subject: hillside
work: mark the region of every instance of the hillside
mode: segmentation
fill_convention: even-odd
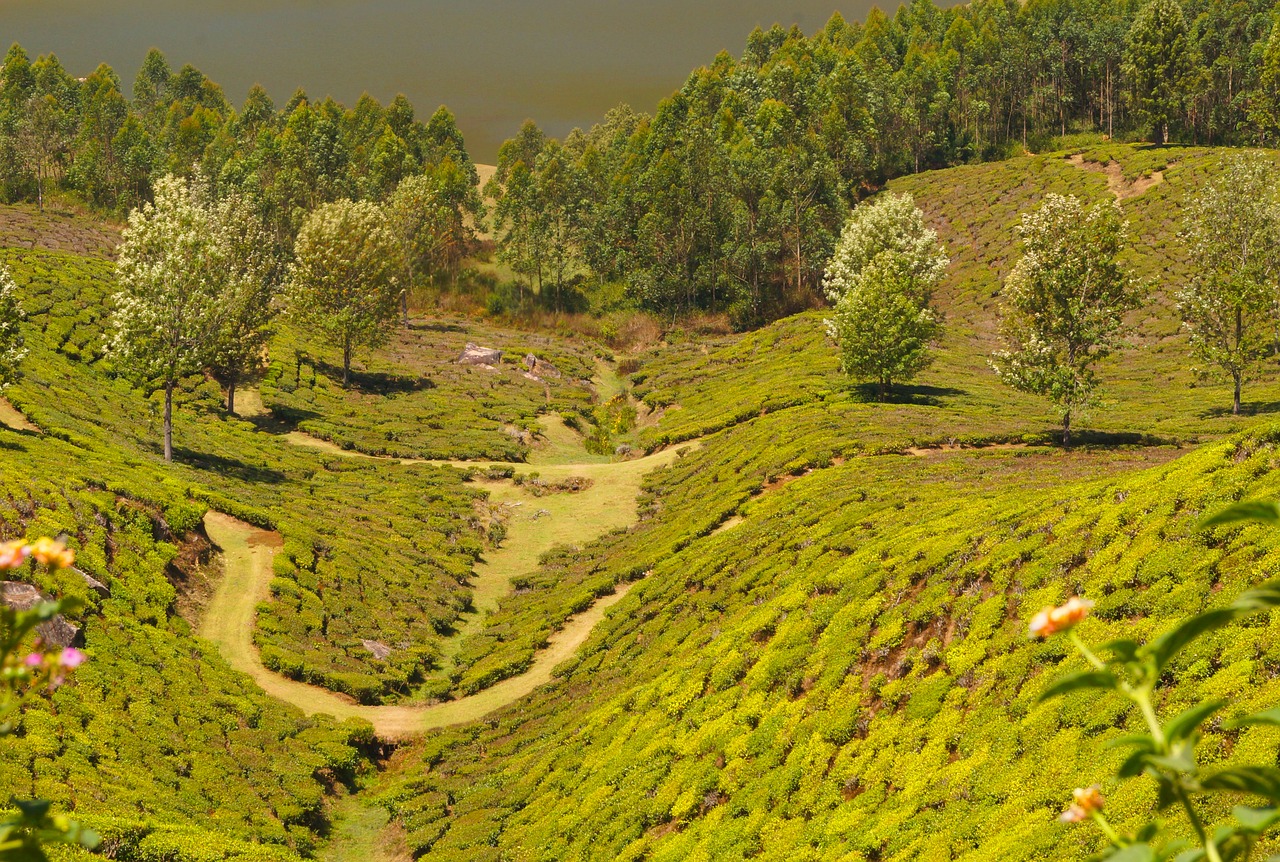
[[[265,380],[239,395],[239,415],[225,413],[215,383],[196,375],[179,389],[173,465],[160,462],[158,399],[125,384],[102,354],[113,276],[93,223],[53,214],[56,231],[15,212],[1,257],[20,287],[29,352],[0,429],[0,537],[66,534],[82,568],[110,590],[101,597],[72,576],[44,588],[89,598],[80,619],[90,660],[74,681],[28,712],[0,762],[0,784],[16,795],[43,795],[101,829],[123,858],[176,860],[366,858],[372,845],[428,859],[633,859],[1068,860],[1094,849],[1092,834],[1051,825],[1069,787],[1104,778],[1120,756],[1105,745],[1134,722],[1118,701],[1088,712],[1081,697],[1036,704],[1046,680],[1077,663],[1060,644],[1026,640],[1029,614],[1078,591],[1099,602],[1089,635],[1156,633],[1187,612],[1228,600],[1274,568],[1280,539],[1256,528],[1195,532],[1199,516],[1239,497],[1276,497],[1280,436],[1268,418],[1280,398],[1274,367],[1245,387],[1246,415],[1231,416],[1229,388],[1196,380],[1168,300],[1187,267],[1176,233],[1180,207],[1218,164],[1214,150],[1116,146],[923,173],[891,185],[914,195],[954,258],[938,297],[948,325],[933,368],[885,404],[842,377],[816,311],[729,338],[662,344],[637,356],[616,356],[585,340],[459,318],[417,317],[384,348],[358,357],[351,389],[342,389],[337,354],[284,327],[275,337]],[[1103,367],[1103,405],[1086,418],[1080,446],[1060,448],[1046,404],[1003,388],[987,366],[1016,217],[1050,190],[1120,200],[1137,239],[1131,261],[1153,290],[1131,321],[1137,335]],[[1173,668],[1187,698],[1226,693],[1261,708],[1277,697],[1274,622],[1207,639]],[[1224,762],[1275,747],[1275,730],[1210,731],[1210,746]],[[1153,793],[1106,789],[1120,827],[1151,808]],[[490,369],[455,362],[468,342],[502,349],[506,361]],[[530,376],[517,362],[532,353],[560,375]]]
[[[893,403],[877,404],[840,378],[817,314],[783,320],[759,331],[710,344],[666,346],[636,359],[630,381],[656,419],[640,436],[650,445],[701,438],[701,446],[648,480],[645,520],[625,536],[547,559],[525,594],[511,598],[493,618],[480,667],[516,666],[565,612],[564,597],[596,594],[615,583],[643,577],[563,672],[558,685],[481,727],[431,740],[384,794],[425,859],[491,859],[523,849],[528,858],[1070,859],[1086,852],[1088,838],[1050,826],[1067,785],[1102,779],[1117,762],[1104,744],[1133,720],[1116,703],[1103,719],[1082,711],[1083,698],[1038,707],[1034,699],[1066,655],[1060,648],[1025,641],[1026,620],[1034,610],[1079,591],[1100,602],[1096,635],[1156,633],[1187,612],[1228,599],[1270,569],[1275,540],[1256,531],[1210,539],[1191,530],[1201,513],[1238,497],[1273,497],[1274,438],[1270,430],[1192,451],[1188,446],[1261,426],[1275,399],[1274,372],[1249,385],[1247,416],[1231,417],[1229,388],[1197,380],[1168,301],[1186,267],[1175,233],[1178,208],[1216,162],[1212,151],[1113,147],[1082,167],[1061,154],[925,174],[893,184],[915,195],[955,258],[939,296],[949,326],[936,365]],[[1112,196],[1103,166],[1113,158],[1132,178],[1162,172],[1120,200],[1138,238],[1131,261],[1152,288],[1150,301],[1133,315],[1134,349],[1118,353],[1104,369],[1104,406],[1089,415],[1084,448],[1060,451],[1045,406],[1001,387],[988,367],[999,291],[1017,215],[1049,191]],[[1176,671],[1194,696],[1245,695],[1257,707],[1272,701],[1266,628],[1204,648]],[[1215,735],[1222,756],[1275,743],[1269,730]],[[1124,821],[1153,800],[1114,798]]]

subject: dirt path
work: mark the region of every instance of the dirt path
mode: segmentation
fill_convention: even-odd
[[[629,584],[569,620],[537,655],[529,670],[476,694],[433,706],[361,706],[345,696],[272,673],[262,665],[252,639],[257,603],[268,600],[273,558],[283,543],[279,534],[263,531],[222,513],[210,512],[204,521],[208,535],[223,552],[225,574],[206,610],[199,634],[217,644],[230,665],[250,675],[266,692],[309,713],[328,713],[338,718],[357,717],[370,721],[383,739],[401,739],[435,728],[475,720],[523,697],[551,679],[552,668],[573,654],[609,609],[627,594]],[[537,498],[511,481],[484,482],[493,500],[512,508],[506,542],[477,565],[474,592],[478,612],[464,622],[460,632],[444,644],[447,657],[509,591],[513,578],[534,568],[540,555],[557,544],[581,544],[634,522],[642,475],[677,458],[678,450],[670,449],[642,459],[614,463],[537,465],[507,465],[551,480],[576,476],[592,479],[591,487],[575,493],[559,492]],[[331,445],[309,438],[306,444],[326,449]],[[454,462],[454,466],[477,466],[469,462]],[[392,463],[388,469],[413,469]],[[356,454],[332,447],[344,456]]]

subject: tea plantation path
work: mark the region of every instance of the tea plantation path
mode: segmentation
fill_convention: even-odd
[[[280,534],[260,529],[221,513],[211,512],[205,518],[206,533],[223,554],[225,572],[201,624],[200,635],[216,643],[230,665],[250,675],[268,693],[311,714],[326,713],[338,718],[357,717],[370,721],[380,737],[390,740],[407,738],[433,728],[474,721],[531,693],[535,688],[551,680],[551,669],[574,653],[611,606],[623,598],[631,585],[625,585],[569,620],[537,655],[530,669],[476,694],[440,704],[363,706],[339,694],[276,674],[263,667],[253,640],[256,606],[269,597],[273,558],[283,544]],[[519,472],[536,472],[546,481],[580,476],[592,481],[583,491],[551,493],[538,498],[509,480],[478,482],[490,491],[491,501],[506,505],[512,513],[505,542],[475,567],[474,602],[479,611],[464,622],[460,632],[444,644],[446,658],[510,589],[511,579],[534,568],[540,556],[555,545],[587,543],[613,529],[630,525],[636,519],[636,502],[643,474],[673,461],[685,447],[675,447],[643,458],[620,462],[564,464],[509,464]],[[346,456],[365,457],[298,434],[292,441]],[[414,469],[413,462],[403,464],[392,460],[387,469]],[[485,465],[472,462],[443,462],[463,469]]]

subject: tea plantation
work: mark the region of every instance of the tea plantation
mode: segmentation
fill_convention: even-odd
[[[1120,829],[1151,811],[1154,786],[1108,783],[1121,754],[1107,744],[1137,726],[1127,703],[1077,695],[1039,704],[1046,682],[1082,664],[1064,644],[1025,637],[1030,615],[1075,593],[1097,601],[1088,639],[1156,634],[1187,613],[1222,604],[1277,570],[1280,536],[1259,527],[1196,529],[1203,515],[1239,498],[1280,498],[1280,375],[1273,359],[1245,386],[1245,413],[1233,417],[1229,386],[1197,377],[1171,302],[1189,267],[1178,233],[1182,206],[1219,164],[1215,150],[1108,145],[903,177],[890,188],[911,193],[953,258],[937,298],[947,326],[932,367],[885,402],[843,376],[817,310],[735,336],[660,345],[620,358],[585,339],[503,328],[479,319],[417,317],[384,348],[357,357],[351,388],[340,386],[340,356],[285,326],[274,335],[264,379],[227,414],[215,383],[196,375],[177,394],[174,463],[160,461],[160,399],[129,386],[103,352],[114,274],[101,231],[53,216],[60,242],[44,249],[13,217],[0,256],[19,286],[28,355],[5,397],[29,424],[25,431],[0,424],[0,539],[65,534],[81,569],[39,587],[86,600],[76,617],[89,660],[66,686],[36,700],[0,749],[0,793],[47,798],[101,832],[110,858],[178,862],[369,858],[365,850],[338,851],[336,818],[382,807],[392,820],[373,840],[384,853],[435,860],[775,858],[894,862],[1081,859],[1098,848],[1096,833],[1053,823],[1073,787],[1099,781]],[[1101,367],[1103,403],[1085,417],[1075,447],[1061,448],[1047,403],[1002,386],[988,365],[1018,217],[1050,191],[1119,200],[1135,237],[1129,261],[1150,292],[1131,318],[1132,342]],[[311,716],[267,696],[196,634],[223,565],[201,524],[210,509],[281,534],[269,599],[259,605],[253,638],[266,668],[367,704],[412,705],[479,691],[525,671],[561,626],[621,584],[633,584],[547,686],[473,722],[393,747],[364,723]],[[504,539],[483,483],[520,468],[539,493],[577,493],[527,475],[542,463],[591,463],[596,482],[627,462],[613,444],[666,453],[667,465],[643,476],[636,524],[543,554],[488,617],[473,614],[476,565]],[[1280,622],[1264,618],[1203,639],[1172,666],[1179,698],[1230,697],[1259,710],[1280,699]],[[1219,763],[1274,761],[1280,730],[1209,724],[1207,745]],[[457,363],[468,343],[501,349],[505,360],[492,368]],[[466,473],[428,460],[511,461]],[[536,376],[517,363],[528,353],[540,359]]]

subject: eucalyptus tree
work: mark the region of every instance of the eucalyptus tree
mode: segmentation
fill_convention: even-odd
[[[1155,143],[1162,144],[1168,140],[1170,124],[1183,116],[1191,99],[1207,86],[1206,74],[1179,0],[1148,0],[1133,19],[1127,38],[1124,71],[1132,86],[1137,114],[1152,128]]]
[[[118,251],[116,272],[120,290],[114,295],[112,320],[113,334],[108,350],[117,369],[140,383],[164,390],[163,447],[165,461],[172,461],[172,407],[174,390],[182,379],[205,369],[219,328],[219,294],[223,274],[232,266],[225,243],[220,242],[207,185],[199,175],[189,181],[168,175],[155,183],[154,200],[131,212]]]
[[[823,285],[835,309],[826,326],[840,348],[842,370],[847,374],[871,379],[876,383],[878,399],[884,400],[893,381],[907,381],[930,363],[929,347],[942,331],[939,316],[931,305],[931,295],[950,259],[909,195],[885,194],[858,205],[849,216],[827,267]]]
[[[1072,416],[1093,402],[1098,382],[1096,364],[1120,345],[1124,314],[1138,305],[1143,292],[1118,258],[1128,242],[1127,225],[1116,202],[1101,203],[1088,208],[1078,197],[1049,194],[1036,212],[1024,213],[1017,231],[1023,253],[1005,282],[1001,332],[1009,346],[993,355],[992,364],[1001,380],[1016,389],[1049,398],[1061,415],[1063,444],[1070,444]]]
[[[298,234],[286,289],[289,316],[303,329],[343,347],[343,387],[349,385],[352,350],[359,346],[376,347],[388,341],[400,297],[401,247],[384,211],[373,202],[344,200],[320,206],[307,216]]]
[[[1222,370],[1233,381],[1233,413],[1240,413],[1242,383],[1271,342],[1276,322],[1277,288],[1280,277],[1280,256],[1276,251],[1280,238],[1280,208],[1274,163],[1262,154],[1239,155],[1227,160],[1220,176],[1208,184],[1189,202],[1183,236],[1191,253],[1193,277],[1178,295],[1178,307],[1190,335],[1193,354],[1198,360]]]

